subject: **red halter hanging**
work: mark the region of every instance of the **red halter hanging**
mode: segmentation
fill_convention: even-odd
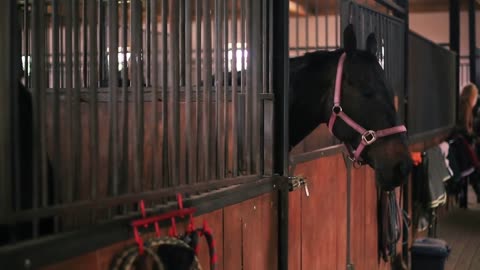
[[[333,127],[337,116],[341,118],[345,123],[361,134],[361,140],[356,150],[351,149],[347,144],[345,144],[347,149],[349,153],[349,158],[354,162],[363,163],[359,159],[361,154],[365,147],[375,142],[379,138],[399,133],[406,132],[407,130],[405,126],[401,125],[377,131],[369,130],[366,129],[361,126],[352,119],[345,113],[340,105],[341,88],[341,84],[343,71],[344,62],[346,57],[345,51],[341,56],[338,63],[336,76],[334,98],[334,103],[331,116],[328,125],[330,131],[333,135]]]

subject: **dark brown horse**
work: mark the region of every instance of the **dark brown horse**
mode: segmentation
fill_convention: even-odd
[[[290,123],[289,128],[290,148],[294,147],[318,126],[322,123],[328,123],[333,114],[342,112],[350,117],[351,123],[339,117],[329,128],[336,137],[345,143],[348,148],[357,149],[361,143],[365,144],[364,150],[357,151],[358,159],[375,169],[377,184],[384,190],[391,190],[404,182],[411,171],[412,164],[406,142],[405,129],[401,130],[395,108],[393,92],[388,85],[384,71],[380,65],[376,56],[377,46],[375,37],[372,33],[367,40],[366,50],[356,50],[356,37],[350,24],[344,31],[344,48],[332,52],[322,51],[308,53],[303,56],[290,59],[290,100],[289,115]],[[341,56],[345,54],[344,61],[339,83],[341,106],[334,107],[334,98],[336,79]],[[392,134],[380,136],[380,131],[396,129]],[[351,121],[364,129],[354,128]],[[362,131],[367,131],[362,140]]]

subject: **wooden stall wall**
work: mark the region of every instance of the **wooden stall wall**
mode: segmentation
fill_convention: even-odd
[[[216,244],[218,260],[217,269],[240,270],[277,269],[277,239],[278,235],[277,228],[277,209],[277,192],[271,192],[235,205],[230,206],[199,216],[195,217],[196,226],[201,226],[205,219],[213,232]],[[42,270],[82,270],[86,269],[93,270],[104,270],[108,269],[113,256],[117,253],[122,251],[125,246],[132,244],[133,240],[118,243],[75,258],[42,268]],[[209,265],[208,249],[205,241],[201,241],[199,258],[203,269],[208,269]],[[178,225],[179,230],[184,226]]]
[[[347,170],[341,153],[335,155],[298,164],[292,174],[305,176],[308,180],[309,196],[308,198],[303,191],[290,193],[289,218],[289,269],[293,270],[308,269],[345,269],[347,262]],[[350,222],[351,249],[350,247],[351,260],[356,270],[390,269],[389,265],[378,259],[377,210],[376,191],[374,171],[368,167],[364,166],[359,169],[351,169],[351,209]]]

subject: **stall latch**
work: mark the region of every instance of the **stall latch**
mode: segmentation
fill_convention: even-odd
[[[310,194],[308,187],[307,179],[306,179],[302,176],[292,176],[288,178],[289,188],[289,190],[290,192],[298,189],[299,188],[304,187],[305,193],[308,198]]]

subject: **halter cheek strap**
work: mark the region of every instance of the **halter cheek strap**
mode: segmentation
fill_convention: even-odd
[[[346,58],[346,53],[344,52],[341,56],[338,63],[337,68],[335,85],[334,100],[334,104],[332,109],[332,113],[329,120],[328,125],[329,130],[333,135],[333,127],[338,116],[348,125],[355,130],[361,135],[361,139],[360,143],[354,151],[349,145],[345,144],[348,151],[350,159],[357,162],[362,163],[360,156],[365,147],[369,145],[374,143],[378,138],[389,136],[394,134],[406,132],[407,130],[405,126],[401,125],[389,128],[376,131],[371,130],[367,130],[357,123],[346,114],[343,110],[340,104],[341,89],[341,85],[343,72],[344,62]]]

